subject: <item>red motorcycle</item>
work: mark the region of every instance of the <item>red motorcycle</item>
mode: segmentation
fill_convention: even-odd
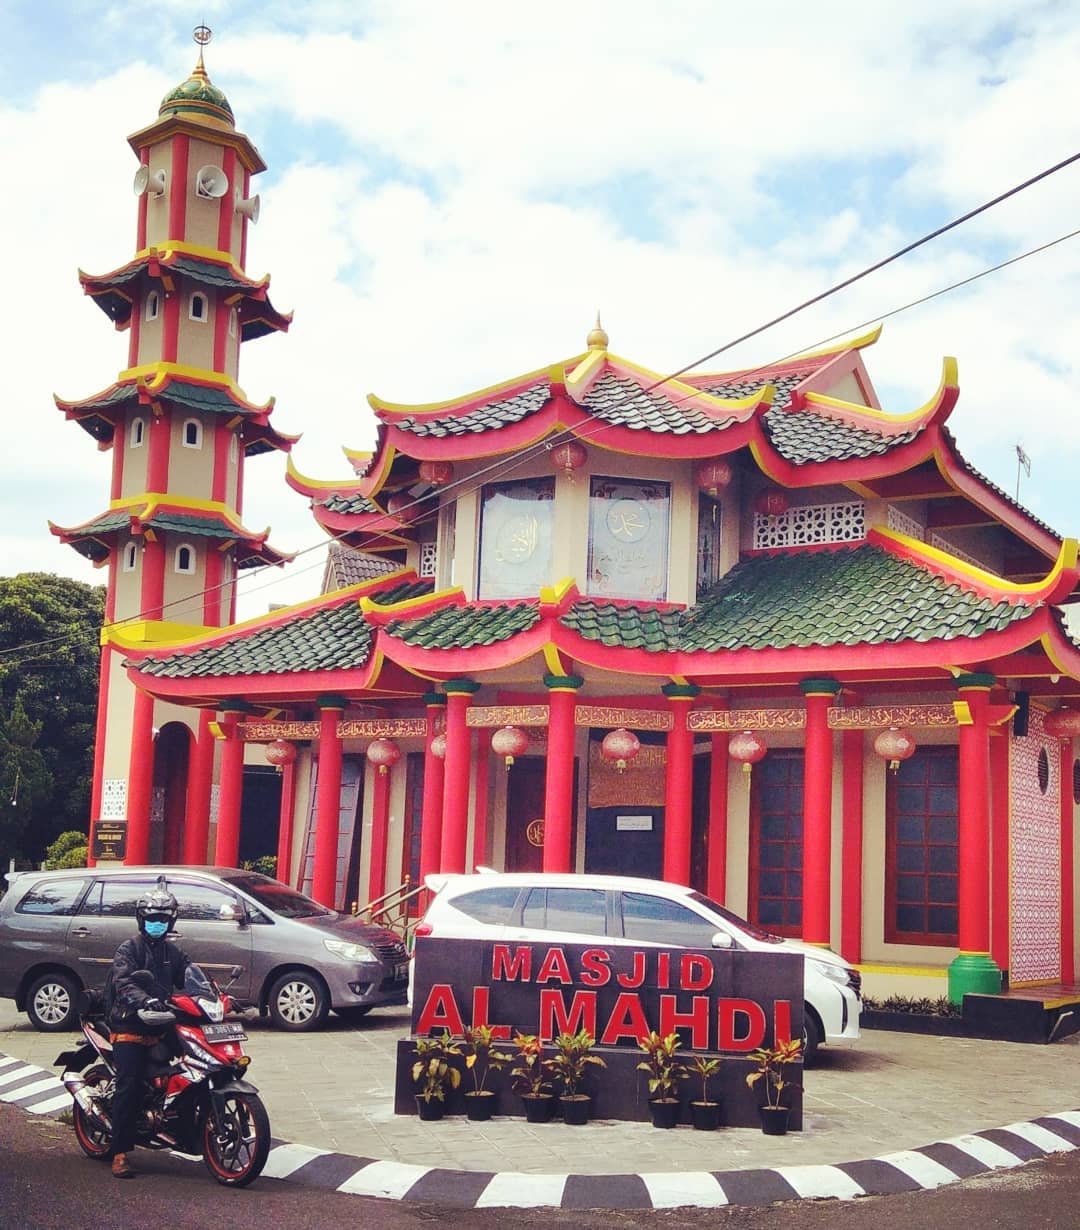
[[[255,1087],[244,1079],[250,1059],[242,1049],[247,1036],[242,1022],[223,1020],[232,1003],[196,965],[187,967],[184,990],[168,999],[166,1011],[138,1010],[145,1028],[162,1031],[163,1037],[150,1048],[144,1091],[137,1122],[136,1141],[141,1148],[173,1150],[202,1157],[213,1178],[226,1186],[243,1187],[255,1180],[263,1169],[270,1149],[270,1120]],[[84,1154],[99,1161],[110,1157],[112,1138],[111,1115],[116,1076],[109,1033],[100,1002],[93,1002],[80,1017],[84,1041],[77,1049],[60,1054],[55,1063],[63,1068],[62,1082],[74,1099],[74,1132]]]

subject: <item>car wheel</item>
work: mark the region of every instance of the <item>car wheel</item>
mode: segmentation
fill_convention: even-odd
[[[819,1047],[824,1040],[822,1027],[809,1005],[804,1005],[803,1051],[805,1064],[809,1064],[816,1056]]]
[[[47,1032],[58,1032],[74,1028],[77,1016],[77,998],[80,987],[73,977],[59,973],[49,973],[39,977],[29,986],[26,1002],[26,1014],[36,1030]]]
[[[273,983],[268,998],[268,1009],[273,1025],[277,1028],[287,1031],[299,1032],[318,1028],[324,1021],[329,1009],[329,996],[326,986],[318,975],[304,971],[292,971],[281,976]]]

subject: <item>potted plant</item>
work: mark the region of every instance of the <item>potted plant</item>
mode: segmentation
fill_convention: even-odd
[[[663,1037],[656,1031],[652,1031],[637,1043],[647,1058],[638,1063],[637,1069],[648,1074],[649,1109],[654,1128],[674,1128],[678,1120],[680,1107],[678,1092],[678,1082],[686,1076],[683,1066],[675,1054],[682,1045],[678,1035],[673,1032]]]
[[[690,1101],[690,1110],[692,1126],[698,1130],[714,1130],[720,1125],[720,1101],[709,1100],[708,1091],[709,1080],[719,1072],[722,1060],[718,1057],[708,1057],[701,1055],[696,1055],[690,1065],[687,1074],[699,1077],[701,1081],[701,1098]]]
[[[553,1072],[560,1083],[559,1100],[565,1124],[581,1125],[588,1122],[591,1100],[591,1096],[581,1088],[589,1066],[606,1067],[606,1063],[602,1058],[591,1053],[596,1040],[587,1030],[583,1029],[575,1033],[562,1032],[554,1040],[555,1055],[546,1061],[548,1069]]]
[[[416,1099],[420,1120],[431,1121],[442,1119],[445,1109],[446,1090],[459,1088],[461,1073],[450,1061],[451,1057],[461,1056],[461,1049],[451,1041],[449,1034],[428,1038],[418,1038],[415,1043],[416,1059],[412,1067],[412,1079],[418,1090]]]
[[[536,1036],[519,1033],[514,1035],[513,1043],[516,1049],[516,1066],[511,1071],[512,1087],[524,1102],[526,1120],[530,1123],[546,1123],[551,1119],[554,1107],[554,1093],[548,1077],[548,1061],[544,1058],[542,1041]]]
[[[495,1098],[494,1092],[484,1087],[489,1073],[500,1069],[513,1058],[510,1054],[495,1049],[495,1028],[488,1025],[477,1025],[465,1028],[465,1041],[462,1050],[465,1057],[465,1066],[472,1074],[475,1088],[465,1094],[468,1119],[476,1121],[490,1120]]]
[[[787,1134],[790,1107],[784,1103],[785,1090],[798,1089],[802,1086],[784,1078],[788,1068],[800,1059],[802,1052],[802,1041],[793,1039],[776,1043],[772,1048],[760,1048],[750,1056],[759,1066],[746,1077],[747,1085],[752,1089],[759,1081],[764,1083],[765,1100],[760,1109],[763,1133],[774,1135]]]

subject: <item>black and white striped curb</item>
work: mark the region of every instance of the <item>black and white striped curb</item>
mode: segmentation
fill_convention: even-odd
[[[692,1206],[759,1205],[798,1199],[843,1199],[932,1189],[992,1170],[1011,1168],[1039,1158],[1080,1148],[1080,1110],[1066,1112],[943,1140],[923,1147],[842,1164],[812,1164],[727,1171],[604,1175],[461,1171],[358,1157],[292,1143],[274,1142],[263,1175],[311,1187],[389,1199],[429,1202],[458,1207],[665,1208]],[[0,1053],[0,1099],[36,1114],[57,1115],[72,1103],[55,1074]]]

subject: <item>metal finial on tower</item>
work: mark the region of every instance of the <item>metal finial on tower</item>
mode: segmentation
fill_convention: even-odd
[[[609,338],[605,330],[602,328],[599,311],[597,311],[595,327],[590,331],[587,337],[587,345],[590,350],[608,350]]]
[[[203,57],[203,48],[212,40],[212,30],[203,23],[193,29],[193,39],[199,47],[198,61],[191,76],[195,77],[207,78]]]

